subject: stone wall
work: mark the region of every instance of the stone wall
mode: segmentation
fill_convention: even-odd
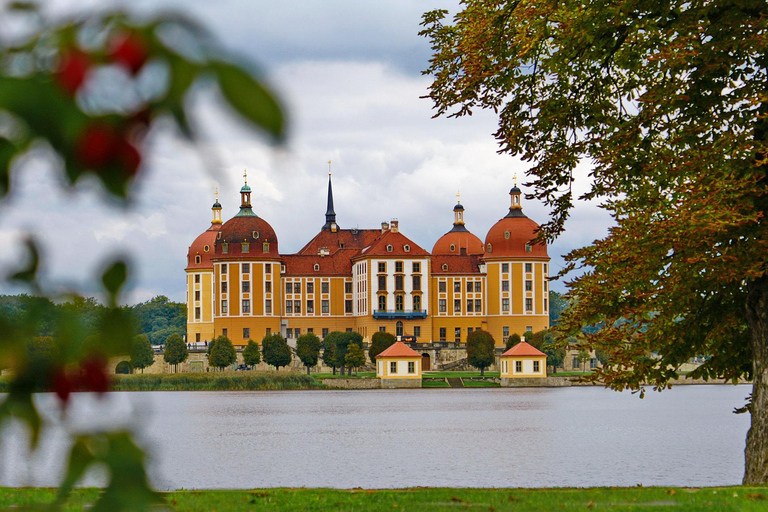
[[[421,378],[416,378],[412,379],[378,379],[381,383],[381,388],[386,389],[393,389],[416,388],[421,388],[422,384]]]
[[[321,380],[323,384],[330,388],[349,389],[379,389],[382,387],[381,383],[381,379],[375,378],[344,379],[340,378],[327,378]]]

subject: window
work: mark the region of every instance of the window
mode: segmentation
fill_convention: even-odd
[[[467,333],[468,335],[472,333],[474,329],[470,327],[468,328],[467,329]]]
[[[294,313],[299,314],[301,313],[301,301],[297,300],[295,301],[294,302]]]
[[[314,293],[314,283],[310,281],[306,283],[306,292],[309,294]]]
[[[417,295],[416,294],[413,298],[413,311],[416,312],[421,312],[421,297]]]
[[[526,298],[525,301],[525,305],[526,311],[532,311],[533,309],[532,299],[530,298]]]
[[[301,293],[301,284],[300,282],[296,282],[293,287],[294,289],[294,293],[298,293],[297,294]]]
[[[271,313],[272,311],[272,301],[268,299],[266,300],[265,301],[265,312],[267,313]]]
[[[461,283],[458,281],[454,281],[454,292],[458,293],[461,292]]]
[[[441,268],[442,268],[443,271],[447,271],[448,269],[448,265],[444,263]]]
[[[395,272],[398,273],[402,273],[403,271],[403,262],[401,261],[396,261],[395,264]]]
[[[509,291],[509,281],[507,280],[503,280],[501,284],[502,284],[502,291]]]
[[[403,312],[404,310],[404,296],[400,294],[399,294],[395,296],[395,311],[399,312]]]
[[[245,313],[250,313],[250,300],[248,299],[244,299],[242,302],[242,312]]]
[[[459,299],[455,299],[454,302],[454,312],[461,312],[461,302]]]
[[[439,330],[439,337],[440,341],[445,341],[446,339],[446,328],[442,327]]]
[[[502,300],[502,311],[507,312],[510,310],[509,305],[509,299],[505,298],[503,299]]]
[[[250,329],[248,328],[243,328],[243,338],[245,339],[249,339],[250,337]]]
[[[229,311],[228,310],[227,300],[222,300],[221,303],[221,310],[223,314],[225,314]]]
[[[286,328],[286,338],[292,338],[293,336],[293,330],[292,328],[288,328],[287,330]]]
[[[387,300],[386,296],[381,295],[383,296],[379,296],[378,301],[378,307],[379,311],[386,311],[386,304]]]
[[[468,280],[466,284],[467,292],[469,293],[473,292],[473,282],[469,281]]]
[[[543,301],[543,305],[544,311],[547,311],[548,309],[548,299],[545,298]]]
[[[322,336],[323,338],[328,335],[329,329],[327,328],[322,328]]]
[[[270,272],[271,274],[271,264],[265,264],[265,273],[269,274]]]
[[[415,273],[419,273],[420,271],[420,263],[418,262],[413,262],[412,265],[412,272]]]
[[[195,319],[198,320],[201,318],[201,312],[200,307],[196,307],[195,310]]]
[[[294,330],[294,334],[297,339],[299,337],[301,333],[301,329],[299,328],[295,328]]]
[[[415,275],[411,277],[413,282],[413,287],[412,289],[416,291],[421,290],[421,276],[419,275]]]
[[[530,280],[526,280],[525,283],[525,290],[528,291],[532,291],[532,281]]]
[[[252,235],[253,239],[258,239],[259,237],[259,232],[255,230],[253,232],[252,230]]]
[[[509,231],[505,231],[504,235],[505,239],[509,239],[510,237],[510,233]]]
[[[525,272],[532,272],[532,264],[530,263],[525,263]]]
[[[321,303],[322,313],[329,313],[329,301],[327,300],[322,300]]]
[[[403,336],[404,332],[403,326],[403,322],[402,321],[398,321],[396,324],[396,336]]]
[[[379,332],[386,332],[386,327],[384,326],[380,326],[379,328]]]
[[[381,273],[386,273],[386,264],[385,262],[381,262],[379,263],[378,264],[378,272]]]
[[[456,342],[460,342],[461,338],[461,328],[456,326],[454,336]]]
[[[271,281],[266,281],[265,284],[265,292],[267,293],[271,293],[272,289],[272,285]]]
[[[264,253],[268,253],[269,251],[269,244],[268,242],[264,242],[263,245],[263,251]]]
[[[316,263],[314,265],[314,271],[316,271],[316,272],[320,270],[320,265]]]
[[[403,247],[403,248],[405,252],[409,252],[410,250],[410,246],[407,244],[406,243]]]
[[[531,244],[530,243],[526,243],[525,246],[525,252],[531,252],[532,250]]]
[[[307,332],[310,333],[314,333],[314,329],[312,328],[307,328]]]
[[[248,263],[243,263],[242,266],[242,273],[246,274],[250,273],[250,264]]]
[[[419,326],[414,326],[413,331],[415,337],[420,337],[421,335],[421,327]]]
[[[353,311],[353,305],[352,300],[345,300],[345,313],[352,313]]]
[[[439,312],[446,312],[446,300],[444,299],[439,299],[439,303],[438,308]]]
[[[286,313],[291,314],[293,313],[293,303],[291,300],[287,300],[286,303]]]
[[[248,281],[243,281],[242,284],[242,292],[246,293],[250,292],[250,282]]]
[[[481,312],[482,310],[482,303],[481,299],[476,299],[475,302],[475,312]]]
[[[532,326],[526,326],[526,332],[532,332],[533,330]]]
[[[199,343],[201,340],[201,333],[196,333],[195,335],[195,339],[196,343]]]
[[[195,262],[196,264],[200,264],[201,262],[201,257],[198,255],[196,255],[195,258]]]
[[[199,301],[200,299],[200,292],[201,291],[197,290],[195,292],[195,301]]]
[[[314,301],[312,300],[307,300],[307,305],[306,309],[307,313],[314,313]]]
[[[473,300],[469,299],[468,301],[467,299],[467,312],[469,312],[470,313],[474,311],[473,305]]]
[[[411,361],[412,362],[408,362],[408,373],[411,374],[415,373],[415,362]]]
[[[200,276],[199,274],[195,274],[194,278],[194,282],[195,284],[199,284],[200,282]]]
[[[450,246],[450,250],[451,252],[455,252],[455,244],[451,244]]]
[[[489,242],[487,245],[487,252],[490,253],[492,252],[492,246]]]
[[[329,293],[329,283],[327,282],[322,282],[321,285],[321,293],[325,294]]]
[[[503,341],[505,341],[506,343],[508,336],[509,338],[509,326],[503,326]]]
[[[268,336],[271,335],[271,328],[266,328],[265,334]]]
[[[350,282],[346,282],[345,285],[345,293],[350,294],[352,293],[352,283]]]
[[[354,330],[351,328],[346,328],[345,331],[347,332],[351,332]]]
[[[507,263],[502,263],[502,272],[504,273],[508,273],[509,271],[509,264]]]
[[[515,372],[518,373],[522,372],[522,361],[515,361]]]
[[[393,246],[391,245],[387,245],[386,248],[387,252],[392,252],[393,250]]]
[[[533,361],[533,371],[537,373],[540,372],[540,362],[538,361]]]
[[[438,284],[438,291],[442,293],[445,293],[446,291],[446,282],[442,281],[441,280]]]
[[[221,267],[221,272],[222,274],[226,274],[227,272],[227,264],[222,264]]]
[[[227,254],[228,252],[228,243],[223,243],[222,246],[222,254]]]
[[[228,331],[225,327],[223,330],[222,328],[222,335],[226,337],[228,336]]]
[[[241,252],[244,253],[249,253],[249,248],[250,244],[248,243],[242,243],[241,246]]]
[[[227,283],[228,282],[224,281],[222,282],[221,283],[221,292],[223,293],[227,293]]]
[[[390,373],[395,374],[397,373],[397,363],[393,361],[394,362],[390,362]]]
[[[381,291],[385,291],[386,289],[386,283],[387,277],[383,275],[382,276],[378,276],[378,290]]]
[[[404,282],[404,276],[400,275],[396,275],[395,278],[395,290],[400,291],[404,290],[404,285],[403,280]]]

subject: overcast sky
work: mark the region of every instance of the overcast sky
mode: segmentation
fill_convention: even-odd
[[[452,226],[457,190],[461,192],[468,229],[483,240],[490,227],[508,211],[510,190],[516,173],[523,182],[526,164],[498,153],[493,136],[497,119],[483,112],[464,119],[432,119],[431,102],[423,98],[431,79],[421,75],[430,55],[428,42],[417,35],[421,13],[442,6],[455,13],[457,1],[421,0],[374,2],[335,0],[293,2],[289,1],[162,1],[161,8],[181,10],[206,25],[226,49],[257,64],[265,79],[278,91],[288,113],[290,128],[286,146],[272,148],[207,96],[196,100],[196,118],[205,128],[205,145],[217,157],[213,173],[203,165],[199,153],[168,130],[157,130],[149,141],[143,170],[135,189],[137,200],[129,211],[109,203],[86,180],[74,192],[62,190],[60,171],[44,161],[26,163],[12,179],[17,193],[0,205],[0,265],[5,269],[19,259],[18,242],[23,233],[32,231],[43,244],[46,274],[52,286],[80,287],[87,296],[97,291],[87,280],[109,255],[128,253],[134,265],[129,292],[122,300],[131,304],[161,294],[183,302],[187,246],[210,225],[214,189],[218,186],[225,220],[237,213],[243,170],[247,169],[255,212],[274,226],[282,254],[295,252],[315,235],[324,222],[328,160],[332,160],[335,207],[340,227],[375,228],[382,221],[398,218],[402,232],[427,251]],[[567,233],[548,248],[554,272],[560,268],[563,254],[604,235],[610,218],[593,205],[579,204],[567,225]],[[526,200],[523,211],[538,223],[547,220],[548,212],[542,205]],[[144,13],[151,11],[158,2],[131,2]],[[53,2],[53,9],[66,10],[72,2]],[[89,2],[76,6],[114,4],[119,2]],[[585,190],[586,179],[579,180],[576,190]],[[563,291],[563,283],[553,283],[552,289]],[[586,165],[578,173],[586,177]]]

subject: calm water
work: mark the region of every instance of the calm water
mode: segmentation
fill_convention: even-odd
[[[0,442],[0,485],[56,485],[64,461],[67,432],[126,425],[135,430],[151,456],[151,477],[157,489],[196,488],[241,488],[287,486],[365,488],[420,486],[498,487],[675,485],[696,486],[739,484],[742,476],[744,443],[750,417],[731,413],[751,391],[750,386],[680,386],[662,393],[649,392],[643,400],[634,395],[593,388],[321,391],[293,392],[180,392],[114,393],[102,401],[88,395],[77,395],[66,420],[61,419],[51,395],[40,395],[39,402],[54,425],[46,431],[41,452],[30,459],[24,452],[26,437],[17,425],[3,430]],[[92,473],[86,483],[97,484],[104,479]]]

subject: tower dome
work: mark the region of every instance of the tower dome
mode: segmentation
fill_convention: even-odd
[[[531,241],[536,238],[539,225],[534,221],[530,219],[522,212],[521,199],[521,190],[515,185],[510,191],[511,205],[506,216],[491,227],[486,237],[485,244],[485,258],[521,257],[526,258],[548,258],[546,244],[535,244]]]
[[[467,229],[464,222],[464,209],[459,200],[453,210],[455,219],[452,229],[437,240],[432,249],[432,254],[441,255],[474,255],[483,254],[484,248],[482,241]]]
[[[247,185],[247,177],[245,183],[240,191],[241,199],[240,211],[234,217],[223,224],[215,237],[215,258],[220,259],[279,259],[278,244],[276,234],[269,223],[255,214],[252,209],[251,200],[251,188]]]
[[[213,267],[211,259],[214,253],[214,246],[217,234],[220,230],[222,226],[221,217],[221,205],[218,200],[218,192],[216,192],[216,199],[212,207],[213,218],[210,227],[196,238],[189,248],[187,257],[188,261],[187,270],[200,269],[212,269]]]

